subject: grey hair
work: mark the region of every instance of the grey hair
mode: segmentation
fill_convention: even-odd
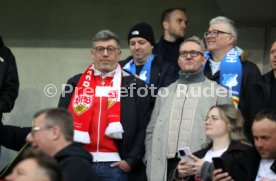
[[[111,31],[109,30],[102,30],[100,31],[96,34],[92,40],[92,48],[96,47],[95,46],[95,42],[101,41],[105,41],[112,40],[112,39],[116,41],[118,48],[120,48],[120,41],[117,35]]]
[[[200,37],[195,36],[191,36],[193,37],[190,37],[185,40],[181,43],[180,47],[187,42],[193,42],[198,44],[199,45],[200,45],[201,52],[204,53],[205,51],[205,46],[203,42],[204,41],[199,38]]]
[[[59,126],[63,135],[67,141],[73,141],[73,135],[74,131],[73,122],[73,118],[71,114],[66,109],[60,108],[47,108],[49,109],[44,109],[40,111],[37,112],[33,117],[34,119],[38,117],[43,114],[45,115],[45,125],[51,126],[55,125]]]
[[[222,16],[217,16],[219,17],[214,17],[216,18],[211,19],[209,24],[210,26],[214,24],[222,23],[228,26],[230,32],[235,38],[235,44],[237,41],[238,37],[238,33],[236,27],[234,25],[234,21],[226,17]]]

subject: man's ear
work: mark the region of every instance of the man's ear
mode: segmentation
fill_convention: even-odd
[[[92,48],[91,50],[90,53],[93,57],[94,56],[94,52]]]
[[[207,61],[205,57],[203,55],[202,60],[202,65],[206,64]]]
[[[167,30],[169,27],[169,22],[167,21],[163,21],[162,24],[164,30]]]
[[[61,130],[60,127],[59,127],[55,125],[52,127],[52,135],[54,139],[58,139],[62,133],[61,134]]]
[[[152,53],[154,49],[154,46],[152,44],[151,47]]]
[[[229,35],[229,40],[230,44],[235,44],[235,38],[232,34],[230,37]]]
[[[121,55],[122,53],[122,51],[120,50],[118,50],[118,54]]]
[[[120,58],[122,53],[122,51],[120,50],[118,50],[118,58]]]

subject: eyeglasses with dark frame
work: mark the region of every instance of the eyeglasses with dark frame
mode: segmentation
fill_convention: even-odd
[[[210,37],[214,38],[218,36],[218,34],[226,34],[233,35],[231,33],[218,30],[214,30],[210,31],[204,32],[204,38],[207,38],[210,34]]]
[[[109,46],[111,47],[105,47],[99,46],[94,48],[97,53],[100,54],[104,54],[105,50],[107,50],[107,54],[109,54],[110,55],[115,53],[117,49],[118,51],[118,48],[114,47]]]
[[[204,56],[204,54],[202,52],[193,50],[191,51],[181,51],[179,52],[180,56],[185,58],[189,55],[188,54],[190,54],[190,56],[194,58],[195,57],[199,56],[200,55]]]
[[[41,130],[48,130],[52,128],[54,126],[52,125],[46,125],[42,127],[36,126],[32,127],[31,130],[31,134],[33,135],[37,132]]]

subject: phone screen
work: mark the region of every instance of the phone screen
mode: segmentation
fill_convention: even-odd
[[[218,157],[214,157],[212,158],[215,169],[222,169],[224,173],[226,171],[225,168],[224,163],[222,158]]]

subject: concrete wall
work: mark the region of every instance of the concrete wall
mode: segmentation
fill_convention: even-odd
[[[15,55],[17,62],[20,79],[20,91],[13,112],[4,115],[4,123],[22,126],[30,126],[32,117],[35,112],[43,108],[56,106],[61,92],[62,84],[66,82],[68,78],[75,74],[80,73],[88,66],[91,61],[90,50],[91,40],[95,33],[102,29],[110,29],[116,33],[121,37],[123,53],[123,57],[128,56],[127,43],[126,39],[128,31],[131,26],[139,22],[144,21],[152,25],[154,29],[156,40],[158,40],[162,33],[160,26],[160,15],[163,10],[170,7],[181,6],[187,8],[189,21],[187,36],[197,35],[203,38],[203,32],[207,30],[209,20],[214,17],[223,14],[220,8],[215,0],[208,0],[204,1],[196,0],[191,1],[185,0],[144,0],[140,1],[126,0],[103,0],[99,1],[91,0],[73,0],[69,1],[61,0],[48,0],[43,1],[29,0],[24,1],[10,0],[8,1],[0,1],[0,33],[4,39],[6,44],[11,48]],[[264,71],[268,70],[268,66],[263,64],[267,62],[265,53],[269,43],[276,31],[275,27],[268,28],[264,25],[257,24],[248,27],[246,23],[240,23],[239,26],[240,37],[238,45],[242,48],[251,52],[251,59]],[[2,148],[0,167],[4,166],[15,153]],[[57,89],[56,95],[50,97],[45,94],[45,87],[49,84],[54,85]],[[55,89],[48,89],[52,94]]]

